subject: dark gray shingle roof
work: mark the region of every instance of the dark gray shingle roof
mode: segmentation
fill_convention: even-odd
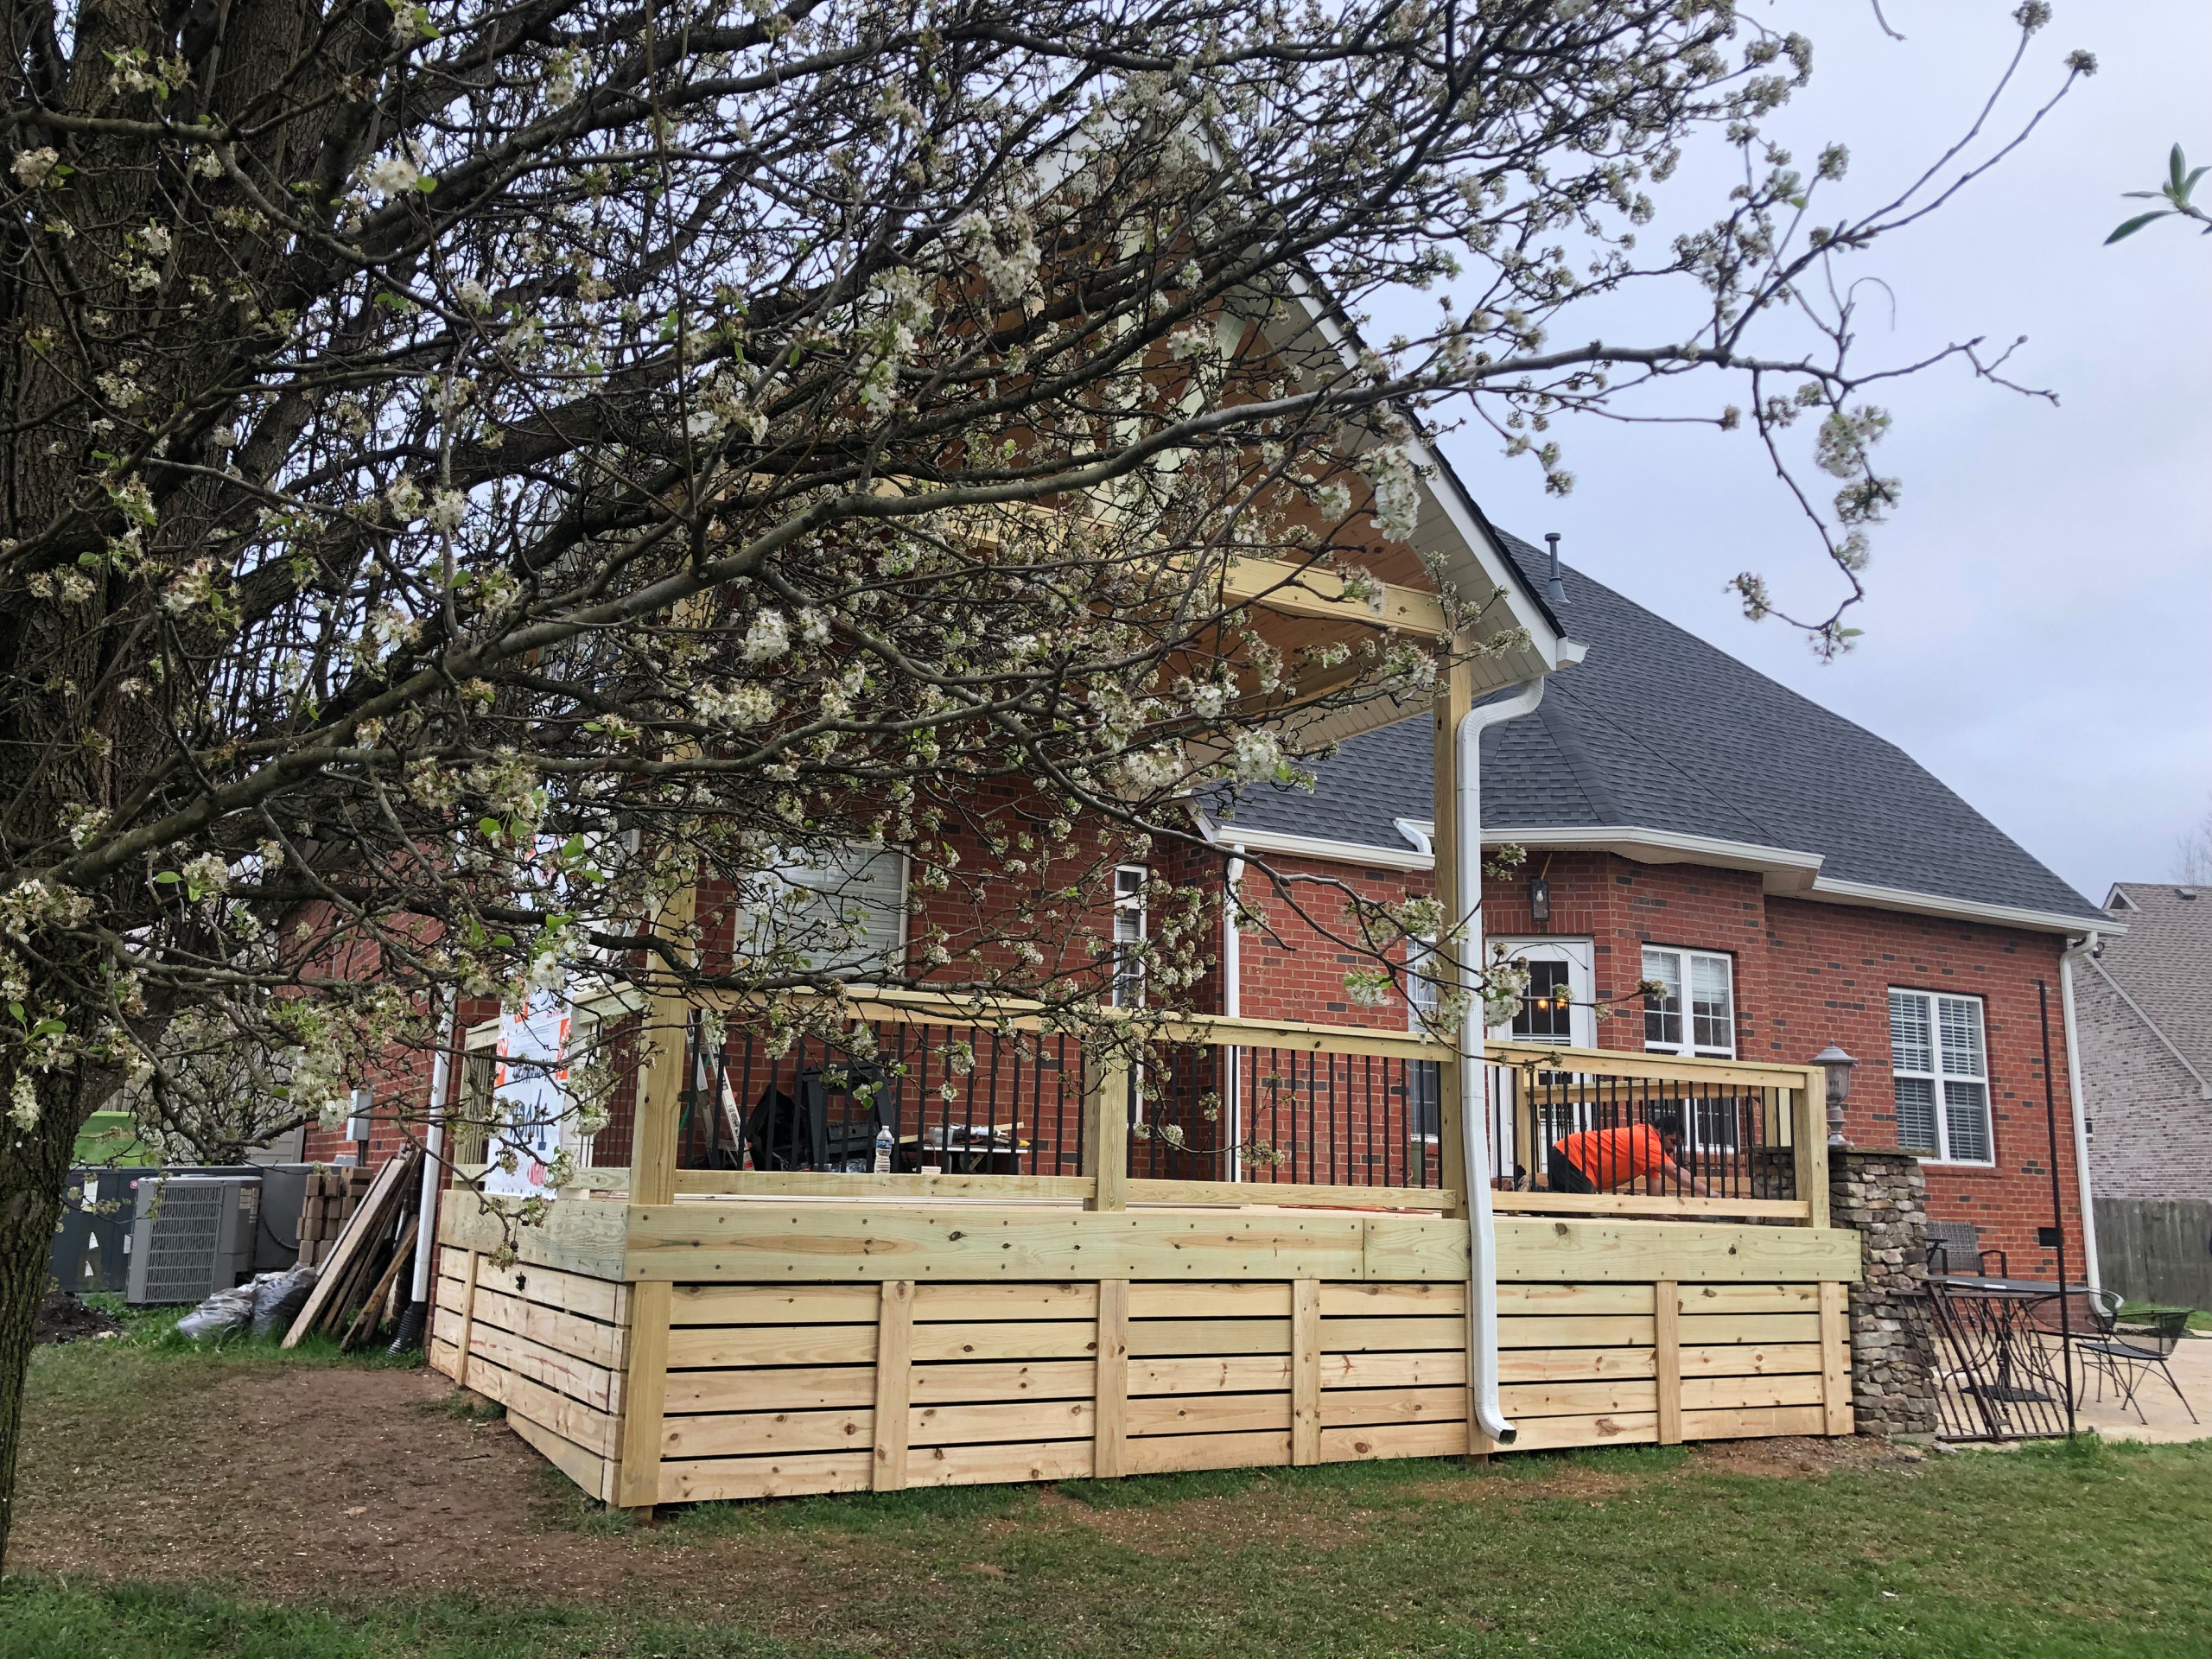
[[[2212,890],[2181,884],[2121,883],[2113,888],[2111,915],[2127,927],[2126,934],[2106,938],[2097,962],[2202,1078],[2212,1078]]]
[[[1823,855],[1821,876],[1946,899],[2101,920],[2103,914],[1899,748],[1760,673],[1590,578],[1567,569],[1565,632],[1590,647],[1586,663],[1553,677],[1536,715],[1491,729],[1484,738],[1484,817],[1499,832],[1535,828],[1630,827]],[[1249,793],[1236,807],[1235,823],[1254,829],[1404,849],[1394,818],[1428,819],[1433,810],[1431,725],[1419,717],[1350,741],[1321,767],[1313,792],[1269,787]],[[1541,591],[1547,555],[1507,536],[1501,541],[1535,589]]]

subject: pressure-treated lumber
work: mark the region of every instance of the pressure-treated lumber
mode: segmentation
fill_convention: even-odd
[[[340,1340],[341,1351],[351,1352],[374,1332],[381,1321],[385,1304],[401,1271],[412,1268],[415,1243],[420,1223],[419,1217],[408,1224],[392,1254]]]
[[[459,1329],[454,1379],[457,1386],[465,1389],[469,1387],[469,1367],[473,1320],[481,1257],[475,1250],[466,1251],[466,1271],[460,1306]]]
[[[632,1298],[632,1323],[627,1342],[627,1362],[623,1394],[623,1427],[616,1502],[626,1510],[651,1510],[659,1500],[663,1413],[668,1375],[671,1288],[664,1282],[637,1285]]]
[[[1516,1191],[1493,1193],[1493,1209],[1498,1212],[1573,1215],[1611,1215],[1651,1217],[1681,1215],[1713,1218],[1809,1219],[1811,1208],[1805,1201],[1739,1199],[1687,1194],[1578,1193]]]
[[[1796,1193],[1810,1201],[1811,1211],[1808,1224],[1820,1229],[1829,1226],[1828,1145],[1825,1106],[1826,1073],[1821,1067],[1807,1067],[1796,1090],[1793,1119],[1793,1160]]]
[[[1848,1434],[1854,1429],[1851,1364],[1843,1286],[1824,1281],[1819,1287],[1818,1319],[1822,1363],[1823,1433],[1832,1436]]]
[[[913,1328],[914,1285],[910,1281],[887,1281],[881,1286],[875,1350],[875,1398],[874,1415],[874,1490],[883,1492],[904,1490],[908,1482],[910,1375]]]
[[[1479,915],[1469,916],[1471,895],[1461,893],[1457,856],[1459,810],[1455,748],[1457,728],[1474,706],[1473,663],[1456,655],[1436,683],[1432,707],[1433,831],[1434,894],[1448,931],[1430,962],[1438,968],[1463,960],[1480,961],[1482,924]],[[1482,1135],[1483,1126],[1463,1122],[1463,1066],[1455,1034],[1439,1062],[1440,1100],[1439,1167],[1456,1182],[1466,1168],[1465,1134]],[[1446,1215],[1463,1219],[1468,1212],[1466,1194],[1461,1192]]]
[[[1455,1190],[1423,1187],[1329,1185],[1255,1180],[1234,1182],[1131,1179],[1127,1184],[1126,1198],[1128,1205],[1211,1205],[1243,1206],[1269,1205],[1369,1210],[1392,1210],[1444,1213],[1459,1205],[1459,1195]]]
[[[1124,1280],[1102,1281],[1097,1287],[1093,1473],[1099,1479],[1117,1476],[1123,1471],[1125,1443],[1129,1433],[1129,1282]]]
[[[1293,1464],[1307,1466],[1320,1461],[1320,1414],[1323,1325],[1320,1311],[1320,1287],[1316,1280],[1302,1279],[1294,1283],[1291,1340],[1293,1415]]]
[[[1084,1168],[1094,1184],[1085,1208],[1095,1211],[1115,1212],[1126,1210],[1128,1198],[1128,1119],[1130,1072],[1128,1057],[1117,1047],[1109,1047],[1102,1053],[1086,1055],[1084,1062],[1082,1126]]]
[[[639,1081],[629,1171],[629,1192],[632,1203],[653,1205],[673,1202],[677,1153],[680,1099],[689,1054],[691,1007],[682,996],[671,994],[655,997],[647,1012],[647,1055]],[[655,931],[681,957],[688,956],[688,937],[696,918],[696,889],[687,882],[671,898],[657,920]]]
[[[1661,1445],[1675,1445],[1681,1442],[1683,1400],[1681,1356],[1683,1322],[1678,1286],[1671,1281],[1656,1281],[1654,1287],[1655,1313],[1654,1328],[1655,1366],[1658,1440]]]
[[[392,1156],[380,1168],[365,1197],[349,1218],[319,1274],[315,1286],[281,1345],[290,1350],[346,1305],[344,1295],[365,1253],[378,1241],[389,1219],[391,1202],[403,1187],[417,1156],[411,1151]]]

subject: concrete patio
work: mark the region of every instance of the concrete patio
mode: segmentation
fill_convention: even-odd
[[[2155,1372],[2139,1382],[2136,1395],[2142,1414],[2122,1406],[2115,1398],[2109,1380],[2089,1376],[2075,1419],[2081,1428],[2093,1428],[2107,1439],[2171,1443],[2212,1438],[2212,1338],[2194,1336],[2182,1342],[2171,1359],[2171,1370],[2198,1420],[2193,1422],[2182,1402]],[[2098,1382],[2104,1381],[2103,1398],[2098,1399]]]

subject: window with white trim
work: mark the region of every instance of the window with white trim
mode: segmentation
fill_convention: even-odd
[[[1643,981],[1658,988],[1658,994],[1647,993],[1644,1001],[1646,1051],[1707,1058],[1735,1058],[1735,1039],[1732,957],[1726,955],[1646,945],[1642,953]]]
[[[1897,1142],[1900,1148],[1922,1153],[1940,1162],[1986,1165],[1994,1164],[1983,1011],[1981,999],[1892,988],[1889,993]]]
[[[1114,1007],[1137,1007],[1142,1002],[1145,975],[1141,947],[1146,938],[1146,890],[1148,874],[1143,866],[1117,866],[1114,876],[1113,920],[1114,964],[1109,1001]]]
[[[897,979],[902,972],[907,906],[907,858],[902,849],[873,842],[852,842],[830,849],[782,851],[755,881],[749,902],[753,949],[765,952],[776,944],[793,950],[806,968],[868,979]]]
[[[1585,938],[1492,939],[1487,944],[1529,975],[1519,1008],[1510,1020],[1489,1028],[1494,1040],[1542,1043],[1583,1047],[1595,1046],[1593,942]]]

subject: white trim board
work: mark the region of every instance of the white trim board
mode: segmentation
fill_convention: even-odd
[[[2078,937],[2094,931],[2117,934],[2126,931],[2122,924],[1846,880],[1821,874],[1823,855],[1629,826],[1486,827],[1485,844],[1512,843],[1533,849],[1606,851],[1648,865],[1682,863],[1758,872],[1766,893]],[[1252,829],[1231,823],[1214,827],[1217,836],[1238,842],[1249,851],[1408,870],[1431,870],[1433,857],[1408,847],[1395,848]],[[1433,825],[1421,820],[1402,820],[1401,834],[1433,835]]]

